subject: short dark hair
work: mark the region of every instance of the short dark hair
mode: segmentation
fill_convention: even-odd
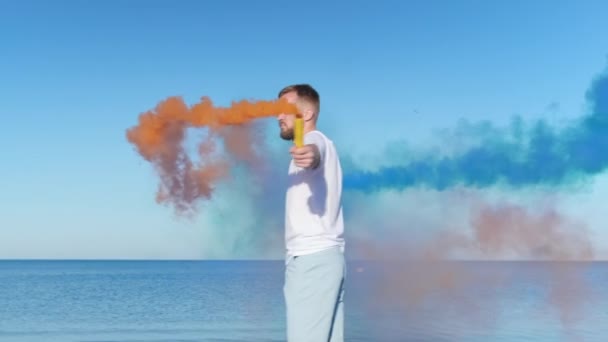
[[[317,113],[320,111],[320,97],[318,93],[311,85],[307,84],[294,84],[285,87],[281,89],[278,95],[279,98],[285,94],[292,92],[296,92],[298,98],[302,99],[309,102],[313,104],[316,109]]]

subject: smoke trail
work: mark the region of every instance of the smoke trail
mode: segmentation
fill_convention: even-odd
[[[343,188],[351,190],[345,198],[351,253],[364,260],[377,259],[389,261],[368,268],[363,262],[357,271],[375,281],[362,294],[374,293],[368,307],[370,317],[379,317],[383,312],[401,313],[392,328],[395,338],[432,339],[459,331],[465,341],[470,331],[479,331],[480,325],[496,323],[503,304],[512,296],[507,291],[517,291],[519,296],[528,297],[531,285],[546,296],[530,298],[533,303],[540,301],[545,308],[535,307],[538,314],[545,315],[547,309],[556,314],[566,334],[576,333],[574,326],[584,318],[585,306],[590,303],[593,293],[585,273],[597,254],[585,225],[569,220],[551,205],[546,209],[532,208],[506,202],[491,203],[469,189],[507,185],[515,188],[533,185],[553,186],[566,184],[604,171],[608,163],[608,72],[593,81],[586,95],[590,114],[559,130],[541,120],[527,127],[519,117],[506,131],[484,124],[464,136],[477,142],[462,152],[448,156],[413,154],[414,158],[404,163],[380,168],[376,171],[364,171],[346,158]],[[476,262],[456,262],[459,258],[481,260]],[[509,259],[535,261],[522,263],[504,261]],[[406,192],[383,190],[401,190],[409,187],[414,188]],[[380,326],[382,336],[388,327]],[[531,279],[521,279],[522,274]]]
[[[269,101],[245,101],[233,102],[230,107],[216,107],[209,98],[203,97],[200,102],[188,107],[180,97],[171,97],[157,104],[156,109],[141,113],[138,125],[127,130],[126,136],[145,160],[153,164],[160,178],[159,188],[157,194],[157,202],[172,204],[178,214],[191,214],[196,212],[196,201],[200,199],[211,199],[216,183],[227,179],[235,165],[242,164],[255,169],[256,164],[264,163],[263,153],[255,153],[264,148],[258,144],[260,137],[256,133],[256,127],[250,123],[255,119],[274,116],[280,113],[296,113],[296,107],[283,100]],[[207,135],[198,146],[198,162],[193,161],[185,149],[185,143],[187,128],[207,128]]]
[[[456,156],[450,157],[443,157],[432,155],[413,160],[406,165],[384,167],[375,172],[370,172],[355,168],[345,170],[344,189],[360,190],[367,192],[387,188],[401,189],[412,186],[423,185],[440,190],[457,185],[482,187],[498,184],[504,184],[515,187],[530,185],[556,185],[569,182],[581,176],[597,174],[608,167],[608,96],[608,71],[593,81],[586,95],[590,108],[590,114],[563,130],[558,130],[542,119],[527,128],[520,118],[516,118],[510,128],[495,136],[481,135],[479,144]],[[500,132],[500,130],[490,127],[492,131]]]

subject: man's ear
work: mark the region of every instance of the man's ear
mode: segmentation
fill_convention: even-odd
[[[302,114],[304,121],[310,121],[314,119],[314,113],[312,109],[308,108],[306,108],[303,112]]]

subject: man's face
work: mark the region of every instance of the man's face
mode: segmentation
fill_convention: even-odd
[[[294,136],[295,113],[282,113],[278,115],[278,122],[280,129],[280,135],[282,139],[287,140],[293,140]],[[281,98],[286,100],[290,103],[294,103],[297,98],[297,94],[294,92],[284,94]]]

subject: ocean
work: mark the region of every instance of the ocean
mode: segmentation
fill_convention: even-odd
[[[33,341],[85,341],[89,342],[132,341],[285,341],[282,261],[37,261],[0,261],[0,341],[14,342]],[[348,261],[345,304],[346,341],[608,341],[608,263],[570,264],[531,262],[464,262],[409,264],[362,261]]]

